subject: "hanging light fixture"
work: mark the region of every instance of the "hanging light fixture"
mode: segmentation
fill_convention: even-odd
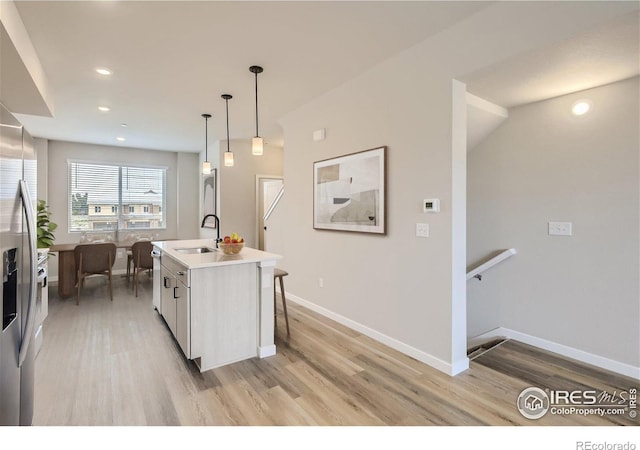
[[[258,94],[257,75],[263,72],[263,68],[259,66],[252,66],[248,69],[255,75],[255,91],[256,113],[256,136],[252,140],[252,154],[258,156],[263,155],[264,141],[259,135],[258,130]]]
[[[225,100],[226,104],[226,109],[227,131],[227,150],[224,154],[224,165],[228,167],[234,166],[234,159],[233,154],[230,150],[229,125],[228,101],[232,96],[228,94],[223,94],[221,97]]]
[[[210,174],[212,171],[212,166],[208,159],[208,120],[211,116],[211,114],[206,114],[202,114],[202,116],[205,120],[205,160],[202,164],[202,174]]]

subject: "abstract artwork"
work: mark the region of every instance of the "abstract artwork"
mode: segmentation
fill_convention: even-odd
[[[380,234],[386,234],[386,146],[350,154],[314,163],[314,229],[362,232]]]

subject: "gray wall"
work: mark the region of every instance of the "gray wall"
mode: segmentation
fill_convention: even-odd
[[[282,207],[285,218],[284,266],[289,272],[286,289],[296,299],[446,372],[457,373],[466,364],[465,241],[465,203],[466,155],[459,152],[465,138],[464,127],[459,126],[467,108],[453,80],[460,79],[528,51],[559,41],[604,15],[618,12],[587,8],[575,12],[571,20],[552,33],[539,33],[550,19],[539,3],[532,2],[515,9],[507,2],[499,2],[380,64],[291,112],[281,120],[285,133],[285,168],[286,190]],[[313,162],[383,145],[388,146],[388,234],[383,236],[313,230],[312,225],[313,203]],[[420,204],[423,198],[440,198],[440,214],[424,215]],[[415,225],[418,221],[430,224],[430,238],[415,238]],[[312,132],[326,127],[327,140],[313,143]],[[323,278],[324,287],[319,287],[319,278]]]
[[[177,232],[176,237],[179,239],[193,239],[199,237],[199,197],[200,187],[198,173],[200,172],[199,167],[199,158],[197,153],[176,152],[178,177],[177,175],[177,186],[176,200],[177,206]]]
[[[68,233],[68,180],[67,160],[72,159],[101,162],[167,166],[166,192],[166,212],[167,226],[165,230],[158,230],[159,239],[197,238],[198,220],[198,194],[197,190],[198,154],[184,155],[174,152],[170,152],[57,141],[49,141],[47,153],[48,167],[47,184],[48,203],[52,212],[52,220],[59,225],[55,235],[55,244],[79,243],[80,233]],[[53,257],[49,261],[50,276],[57,279],[57,260]],[[115,270],[125,270],[126,257],[116,260]],[[180,185],[180,197],[178,202],[178,189]],[[180,229],[178,225],[178,216],[180,216]]]
[[[34,138],[34,145],[37,161],[37,198],[43,200],[47,201],[48,197],[48,169],[47,171],[48,163],[48,140],[39,138]]]
[[[639,220],[639,82],[637,78],[513,109],[508,120],[486,140],[468,154],[468,260],[471,264],[496,249],[516,247],[518,254],[485,274],[482,282],[470,281],[468,289],[469,337],[500,326],[637,367],[640,363]],[[573,237],[548,236],[548,221],[573,222]],[[571,116],[570,110],[572,102],[586,97],[593,102],[593,111],[582,117]]]
[[[464,353],[454,360],[452,342],[452,81],[450,74],[430,69],[430,47],[419,46],[392,59],[295,111],[282,120],[285,132],[285,194],[282,206],[285,216],[284,267],[289,273],[286,289],[294,295],[325,311],[343,318],[374,336],[447,372],[467,357]],[[387,236],[319,230],[313,230],[313,162],[387,145]],[[440,198],[442,213],[427,216],[422,211],[421,200],[425,198]],[[419,238],[415,235],[415,222],[430,223],[430,238]],[[326,141],[314,142],[311,134],[318,128],[327,128]],[[319,287],[319,278],[323,278],[324,287]]]
[[[221,223],[221,237],[236,232],[245,239],[245,246],[257,248],[256,235],[257,230],[256,211],[256,175],[264,175],[283,176],[283,149],[266,143],[263,156],[255,156],[251,154],[251,140],[231,140],[230,148],[234,154],[234,167],[225,167],[223,163],[224,153],[226,149],[226,141],[220,141],[220,148],[218,165],[219,185],[219,205],[218,210]]]

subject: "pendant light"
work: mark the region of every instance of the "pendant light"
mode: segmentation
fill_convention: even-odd
[[[210,174],[212,171],[212,166],[208,159],[208,120],[211,116],[211,114],[206,114],[202,114],[202,116],[205,120],[205,160],[202,164],[202,174]]]
[[[256,113],[256,136],[252,140],[252,154],[258,156],[263,155],[264,141],[259,135],[258,130],[258,94],[257,75],[263,72],[263,68],[259,66],[252,66],[248,69],[255,75],[255,91]]]
[[[228,94],[223,94],[221,97],[225,100],[226,104],[226,109],[227,131],[227,150],[224,154],[224,165],[228,167],[234,166],[234,159],[233,154],[230,150],[229,125],[228,101],[232,96]]]

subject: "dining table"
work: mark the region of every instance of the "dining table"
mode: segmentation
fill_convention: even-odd
[[[63,244],[59,244],[51,246],[49,251],[58,253],[58,293],[61,298],[66,298],[75,294],[77,278],[74,255],[74,249],[79,245],[103,243],[107,243],[111,242],[115,244],[118,249],[129,249],[137,240],[126,240],[122,241],[98,241],[78,243]]]

